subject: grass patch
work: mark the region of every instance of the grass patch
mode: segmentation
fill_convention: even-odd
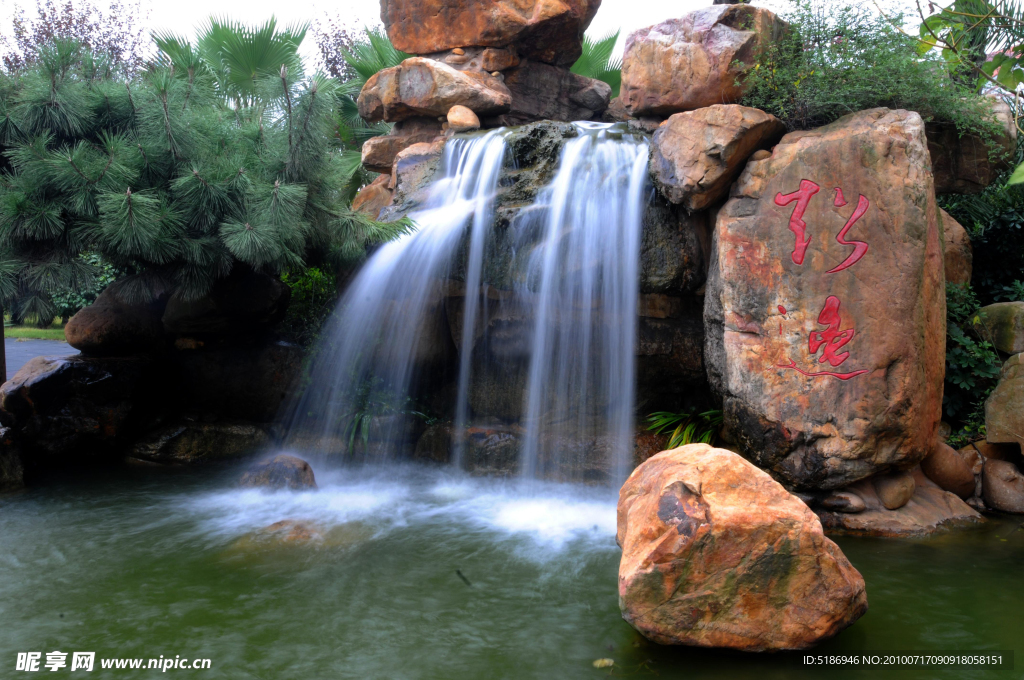
[[[56,325],[46,328],[40,328],[32,326],[4,326],[4,338],[32,339],[42,339],[66,341],[63,327]]]

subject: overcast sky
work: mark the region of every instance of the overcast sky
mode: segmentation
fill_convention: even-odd
[[[259,23],[274,15],[284,23],[316,20],[326,16],[341,17],[352,29],[380,24],[379,3],[373,0],[223,0],[141,0],[148,13],[147,27],[151,29],[167,29],[186,36],[193,36],[197,25],[211,15],[224,15],[252,23]],[[618,29],[622,31],[618,46],[620,54],[625,36],[635,30],[710,5],[710,0],[604,0],[588,32],[596,37],[606,35]],[[0,0],[1,31],[9,35],[11,19],[17,7],[24,7],[29,15],[34,12],[35,0]],[[756,0],[753,4],[769,7],[777,11],[785,7],[787,0]],[[303,57],[314,58],[317,50],[311,38],[307,38],[302,47]],[[884,5],[893,5],[894,0],[883,0]],[[105,5],[104,0],[97,0],[99,6]],[[56,0],[61,4],[66,0]]]

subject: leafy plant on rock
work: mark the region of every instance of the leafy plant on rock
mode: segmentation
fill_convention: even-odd
[[[711,444],[716,440],[723,421],[723,415],[721,410],[711,410],[697,414],[679,413],[661,411],[652,413],[648,417],[648,430],[658,434],[663,434],[671,431],[667,448],[671,449],[693,443],[702,443]]]
[[[582,54],[570,69],[574,73],[605,82],[612,88],[611,97],[618,97],[621,84],[621,59],[611,57],[620,33],[617,31],[602,38],[595,38],[585,35],[582,44]]]

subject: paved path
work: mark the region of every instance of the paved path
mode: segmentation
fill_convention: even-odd
[[[77,354],[79,352],[63,341],[39,339],[25,339],[5,338],[7,373],[8,378],[12,377],[23,365],[36,356],[59,356]]]

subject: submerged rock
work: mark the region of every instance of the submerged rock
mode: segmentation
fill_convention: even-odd
[[[281,489],[286,488],[296,490],[317,489],[313,471],[309,463],[297,457],[285,454],[279,454],[271,459],[254,464],[249,470],[245,472],[239,482],[241,487],[261,487],[273,489]]]
[[[654,182],[664,196],[673,203],[684,205],[691,212],[709,207],[727,194],[732,182],[755,151],[772,146],[785,134],[785,125],[773,116],[757,109],[736,105],[715,105],[693,111],[673,115],[654,133],[651,148],[650,170]]]
[[[619,572],[619,600],[624,619],[654,642],[755,651],[807,648],[838,633],[867,612],[864,580],[833,542],[825,537],[815,513],[766,474],[732,452],[702,444],[694,444],[657,454],[635,470],[619,492],[617,540],[623,551]]]
[[[802,489],[837,489],[876,473],[913,466],[931,450],[940,420],[944,367],[945,304],[942,249],[922,118],[914,112],[875,109],[852,114],[818,130],[790,133],[768,155],[751,159],[717,218],[705,304],[706,358],[711,386],[722,396],[725,428],[742,453],[788,485]]]
[[[628,112],[634,116],[665,115],[721,104],[733,104],[743,95],[742,79],[764,45],[780,40],[788,25],[768,10],[744,4],[712,6],[636,31],[628,36],[623,57],[621,97]]]

